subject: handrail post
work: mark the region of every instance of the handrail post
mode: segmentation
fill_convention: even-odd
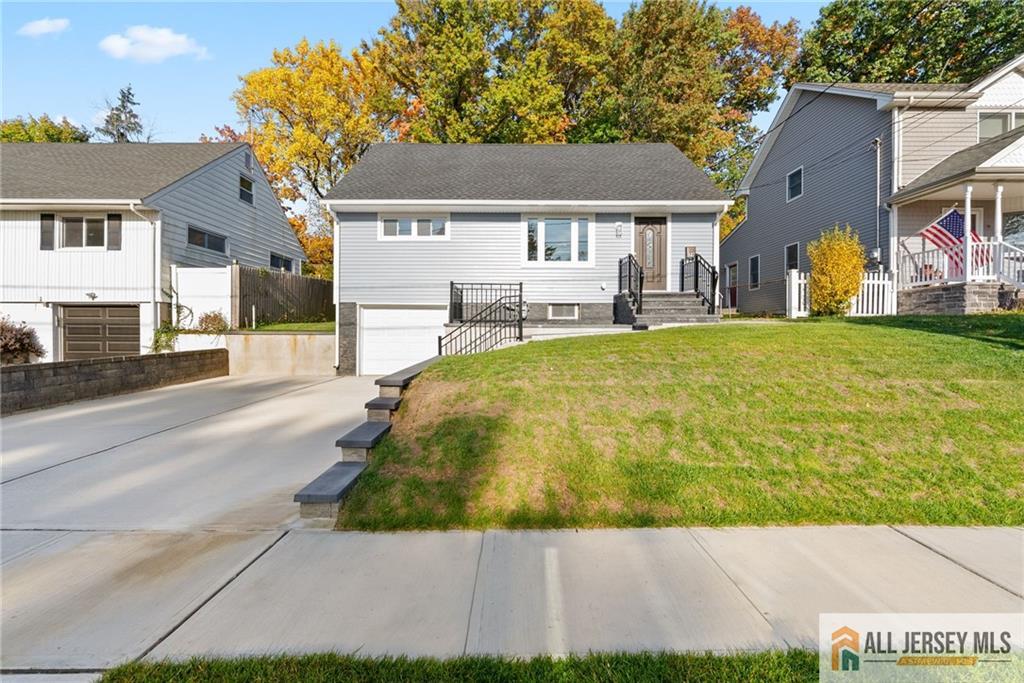
[[[518,341],[523,341],[523,284],[521,280],[519,283],[519,295],[515,313],[518,324]]]

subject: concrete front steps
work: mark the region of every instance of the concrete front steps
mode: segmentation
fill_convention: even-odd
[[[709,315],[706,305],[692,292],[645,292],[643,296],[643,313],[636,316],[636,323],[649,326],[668,324],[691,323],[705,323],[718,322],[721,316],[717,313]]]
[[[338,439],[335,445],[341,449],[341,459],[294,495],[294,501],[300,504],[300,518],[336,518],[341,504],[365,469],[372,449],[390,430],[392,420],[402,401],[402,394],[419,374],[438,358],[435,357],[376,380],[379,396],[366,402],[367,420]]]

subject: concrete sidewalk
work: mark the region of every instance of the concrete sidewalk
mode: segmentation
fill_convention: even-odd
[[[135,659],[182,659],[198,655],[234,657],[253,654],[325,652],[451,656],[486,653],[521,655],[596,651],[689,650],[721,652],[796,647],[815,648],[819,612],[1024,612],[1024,530],[1009,528],[795,527],[781,528],[440,532],[369,534],[293,528],[259,534],[208,534],[199,548],[194,534],[126,534],[123,541],[106,534],[21,531],[5,533],[3,666],[9,673],[34,670],[97,670]],[[110,564],[111,544],[134,542],[130,564]],[[204,577],[221,577],[219,585],[195,581],[197,562]]]
[[[995,528],[963,529],[864,527],[799,527],[783,528],[445,532],[374,534],[293,530],[149,653],[148,659],[328,651],[439,656],[486,653],[524,655],[611,650],[697,650],[728,651],[817,646],[818,612],[1021,612],[1024,608],[1024,530]]]

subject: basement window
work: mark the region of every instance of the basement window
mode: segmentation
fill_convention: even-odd
[[[579,320],[579,304],[549,304],[548,309],[548,320]]]

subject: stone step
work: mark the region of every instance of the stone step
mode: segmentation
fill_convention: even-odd
[[[387,421],[367,421],[347,433],[336,441],[336,446],[342,448],[342,462],[365,462],[369,451],[391,430],[391,423]]]
[[[385,421],[390,422],[393,414],[398,408],[402,400],[401,397],[393,397],[379,396],[365,403],[365,407],[367,411],[367,420],[372,422],[375,421]]]
[[[300,518],[332,518],[337,517],[339,505],[351,490],[359,477],[367,466],[365,462],[337,462],[294,495],[294,501],[300,503]]]
[[[646,315],[637,316],[636,321],[637,324],[656,325],[676,323],[715,323],[720,321],[720,316],[716,315],[677,316]]]

